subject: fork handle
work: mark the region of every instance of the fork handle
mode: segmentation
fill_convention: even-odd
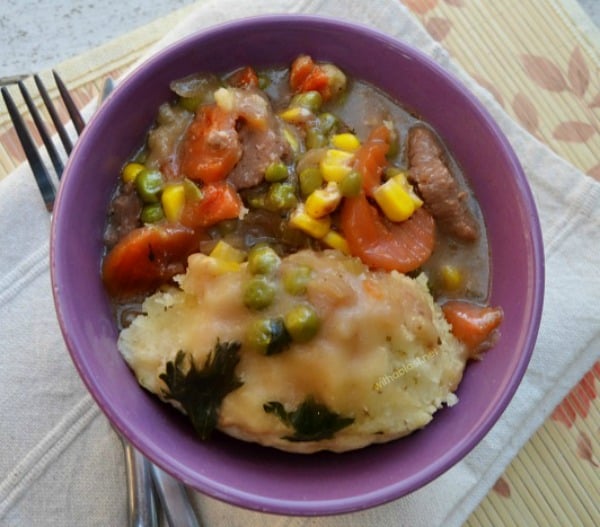
[[[158,527],[158,522],[152,487],[152,482],[150,462],[138,451],[134,448],[127,441],[123,441],[124,445],[128,496],[128,527]]]
[[[184,485],[163,471],[157,465],[152,465],[151,468],[157,493],[161,502],[170,527],[200,527],[198,520],[189,500]]]

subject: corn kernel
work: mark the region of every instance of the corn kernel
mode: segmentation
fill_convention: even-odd
[[[303,107],[298,106],[296,107],[292,107],[285,110],[279,114],[282,119],[287,122],[292,123],[301,123],[306,121],[313,115],[311,111]]]
[[[320,240],[325,244],[331,248],[336,249],[345,254],[349,254],[350,251],[347,240],[340,234],[335,231],[331,230]]]
[[[320,188],[313,191],[307,198],[305,204],[305,210],[307,214],[316,219],[326,216],[334,211],[341,202],[342,196],[337,183],[333,182],[329,182],[325,188]]]
[[[306,233],[315,238],[319,239],[325,236],[329,231],[331,224],[331,219],[329,216],[317,219],[314,218],[307,214],[302,205],[300,205],[294,210],[290,216],[289,224],[294,227]]]
[[[218,242],[210,253],[209,256],[223,261],[241,263],[246,259],[246,253],[243,251],[235,248],[223,240],[219,240]]]
[[[401,171],[392,177],[404,188],[409,195],[415,206],[415,209],[421,207],[423,203],[419,196],[415,193],[414,189],[407,179],[407,175],[406,171]]]
[[[133,162],[126,164],[122,171],[122,178],[125,183],[133,183],[136,177],[141,170],[145,168],[143,164]]]
[[[328,149],[320,163],[320,169],[324,179],[327,181],[332,181],[339,182],[352,170],[351,163],[354,157],[352,153],[337,149]]]
[[[360,142],[355,134],[349,133],[340,133],[332,136],[331,141],[332,145],[338,149],[343,150],[349,152],[354,152],[360,148]]]
[[[399,222],[406,220],[411,216],[415,209],[414,204],[407,192],[392,178],[385,183],[381,185],[374,191],[373,195],[376,201],[388,219],[392,221]]]
[[[463,276],[459,268],[453,265],[448,264],[441,267],[440,272],[441,277],[445,288],[451,290],[455,290],[462,286],[463,280]]]
[[[217,105],[222,109],[228,112],[233,112],[235,103],[233,91],[223,87],[219,87],[214,93],[214,98]]]
[[[296,135],[289,129],[286,124],[283,128],[283,135],[285,139],[288,143],[294,154],[298,154],[300,151],[300,144]]]
[[[241,268],[241,264],[237,262],[233,261],[224,260],[217,258],[208,258],[204,264],[207,274],[215,276],[227,273],[235,272],[239,272]]]
[[[161,198],[161,202],[165,216],[170,221],[175,222],[179,220],[181,216],[185,202],[185,187],[183,183],[178,183],[165,186],[162,192]]]
[[[393,177],[383,184],[374,191],[373,196],[387,218],[392,221],[399,222],[404,221],[410,217],[418,207],[422,205],[420,198],[416,195],[407,181],[405,175],[402,173]]]

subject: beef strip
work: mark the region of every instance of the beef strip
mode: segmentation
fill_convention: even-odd
[[[409,130],[408,138],[409,180],[415,185],[427,208],[435,218],[438,225],[442,231],[463,241],[468,242],[475,241],[479,235],[478,225],[466,202],[467,193],[460,190],[459,185],[445,162],[443,149],[432,131],[422,126],[417,126]]]

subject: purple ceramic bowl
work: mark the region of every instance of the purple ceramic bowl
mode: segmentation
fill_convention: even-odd
[[[537,334],[542,306],[544,275],[542,241],[534,201],[519,162],[504,135],[477,100],[463,86],[421,53],[383,34],[349,23],[305,16],[273,16],[243,20],[206,30],[177,44],[149,60],[118,87],[85,129],[69,161],[56,205],[52,231],[51,271],[58,318],[74,363],[96,401],[115,426],[152,461],[198,491],[242,507],[282,514],[318,515],[348,512],[373,506],[401,497],[429,482],[463,458],[476,445],[502,414],[525,372]],[[431,424],[411,437],[345,454],[321,453],[309,456],[288,454],[218,435],[208,442],[199,442],[185,418],[140,388],[116,347],[117,331],[99,274],[105,214],[122,164],[143,140],[160,104],[171,97],[168,82],[196,71],[226,72],[243,65],[265,66],[289,64],[300,52],[335,63],[352,76],[371,82],[417,113],[436,128],[464,170],[479,201],[486,221],[493,262],[491,304],[503,306],[505,315],[500,342],[479,362],[469,365],[459,390],[460,404],[439,412]]]

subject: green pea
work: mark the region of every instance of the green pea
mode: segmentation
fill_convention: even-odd
[[[286,269],[282,276],[282,281],[284,289],[290,294],[296,296],[306,294],[307,287],[312,275],[312,270],[309,266],[303,265],[299,265]]]
[[[299,182],[300,190],[301,194],[305,197],[309,195],[315,190],[321,187],[323,183],[323,178],[320,171],[317,167],[310,167],[303,170],[299,175]]]
[[[327,145],[328,140],[326,136],[322,131],[315,127],[311,128],[307,128],[306,135],[305,141],[307,149],[319,148]]]
[[[277,182],[284,181],[288,176],[288,169],[286,165],[280,161],[271,163],[266,169],[265,172],[265,179],[270,182]]]
[[[306,342],[313,338],[317,333],[320,327],[320,321],[318,315],[312,307],[306,304],[301,304],[296,306],[286,313],[284,319],[285,327],[294,342]]]
[[[163,178],[160,171],[146,168],[144,168],[136,176],[134,183],[139,196],[146,203],[157,203],[163,186]]]
[[[249,208],[254,209],[261,209],[265,208],[266,199],[266,195],[264,191],[258,192],[250,192],[245,195],[244,200]]]
[[[245,283],[243,290],[243,304],[250,309],[257,310],[262,310],[269,306],[273,301],[275,297],[276,291],[275,285],[265,277],[261,275],[252,278]]]
[[[143,207],[141,213],[141,218],[142,222],[147,223],[154,223],[159,221],[164,218],[164,213],[162,207],[160,203],[151,203],[153,204],[148,204]]]
[[[219,234],[223,237],[233,234],[235,234],[239,226],[240,220],[236,219],[232,219],[230,220],[224,220],[219,222],[216,226]]]
[[[326,112],[322,113],[318,116],[318,125],[323,134],[327,135],[336,129],[339,123],[338,118],[334,115],[330,113]]]
[[[248,270],[253,274],[269,274],[276,270],[280,263],[280,258],[272,248],[266,245],[257,245],[250,250],[248,254]]]
[[[292,99],[290,106],[298,106],[309,109],[310,111],[314,112],[318,111],[322,104],[322,98],[321,94],[317,91],[309,91],[295,95]]]
[[[270,85],[271,81],[268,76],[262,75],[258,75],[258,85],[261,90],[264,90]]]
[[[265,200],[265,207],[272,211],[279,211],[288,210],[294,207],[297,203],[297,199],[294,184],[277,182],[271,184],[267,193]]]
[[[258,319],[252,322],[247,329],[246,338],[248,345],[266,355],[271,355],[279,353],[288,347],[291,339],[286,329],[282,317],[275,318],[264,318]]]
[[[197,95],[189,97],[180,97],[179,101],[179,105],[188,111],[194,113],[198,107],[202,103],[204,99],[204,95]]]
[[[400,143],[398,135],[394,130],[391,134],[390,146],[386,155],[387,159],[392,159],[396,157],[400,152]]]
[[[357,171],[353,170],[346,175],[339,183],[339,188],[342,196],[347,197],[353,197],[357,196],[360,192],[362,187],[362,178],[361,174]]]

